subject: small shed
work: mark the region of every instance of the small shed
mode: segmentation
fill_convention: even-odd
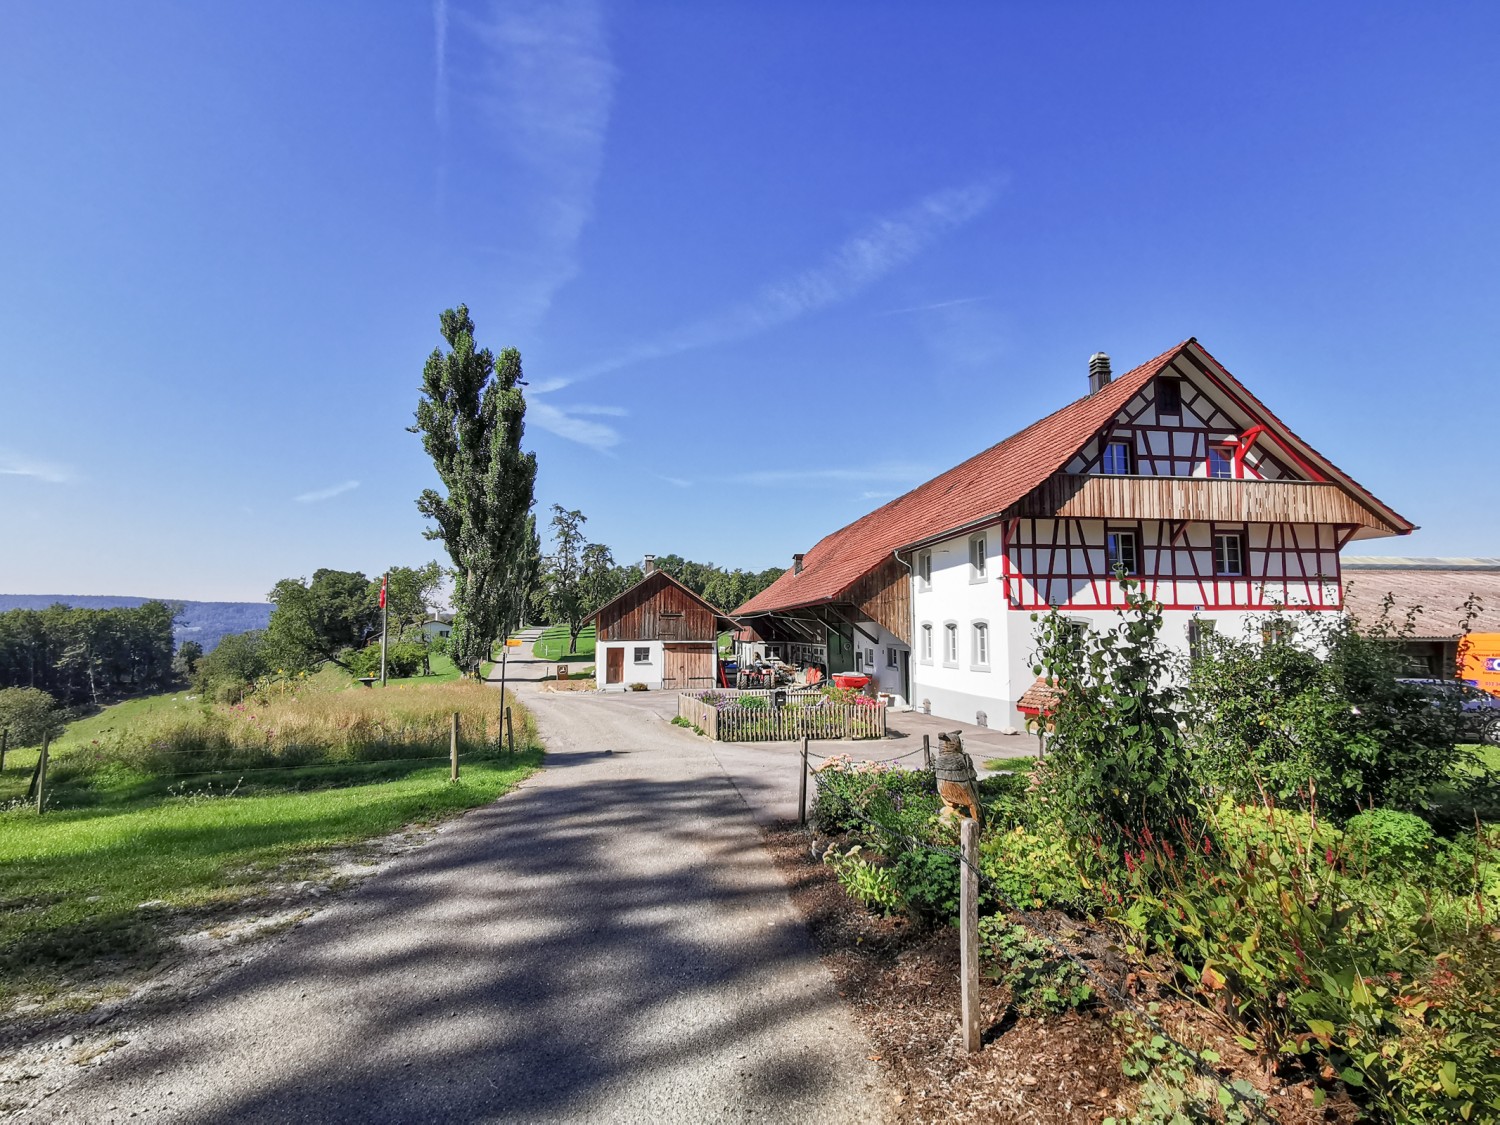
[[[596,627],[596,683],[601,691],[625,691],[633,684],[644,684],[647,689],[683,690],[712,688],[717,682],[717,640],[720,632],[734,627],[732,620],[670,575],[656,568],[648,557],[646,577],[594,612],[591,618]]]

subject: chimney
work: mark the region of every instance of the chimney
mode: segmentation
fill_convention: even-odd
[[[643,575],[648,576],[654,573],[656,569],[655,561],[657,557],[653,554],[645,554],[643,562]]]
[[[1109,356],[1102,352],[1096,352],[1089,359],[1089,386],[1091,395],[1110,383],[1112,376]]]
[[[793,566],[794,574],[802,574],[805,555],[801,553],[797,553],[793,555]]]

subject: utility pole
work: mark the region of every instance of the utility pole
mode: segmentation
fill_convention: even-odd
[[[382,576],[382,584],[379,601],[382,612],[381,657],[381,666],[380,681],[382,687],[386,686],[387,676],[387,637],[388,615],[387,597],[388,587],[388,571]]]

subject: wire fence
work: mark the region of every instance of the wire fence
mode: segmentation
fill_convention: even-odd
[[[999,906],[1006,919],[1022,927],[1078,969],[1117,1010],[1126,1011],[1164,1039],[1204,1079],[1210,1082],[1254,1121],[1274,1125],[1263,1097],[1245,1082],[1229,1083],[1199,1053],[1180,1041],[1141,1003],[1118,987],[1066,944],[1064,938],[1034,914],[1014,905],[987,874],[958,850],[927,843],[914,836],[901,833],[867,816],[833,788],[819,785],[817,791],[820,797],[825,793],[842,807],[842,812],[904,847],[947,857],[973,873],[983,891]]]

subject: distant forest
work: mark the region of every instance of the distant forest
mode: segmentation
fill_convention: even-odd
[[[40,610],[58,604],[81,609],[137,608],[151,601],[160,601],[183,607],[173,631],[176,645],[189,640],[198,642],[206,652],[211,651],[224,635],[266,628],[273,608],[269,603],[245,602],[210,602],[118,596],[66,595],[0,595],[0,612],[22,609]]]

